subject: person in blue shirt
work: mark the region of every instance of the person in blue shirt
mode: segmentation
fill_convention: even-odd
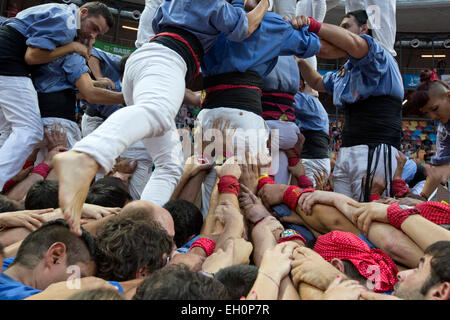
[[[319,36],[345,51],[350,58],[339,71],[328,73],[323,77],[319,74],[305,61],[300,61],[299,65],[302,76],[313,89],[333,95],[333,103],[338,108],[343,109],[345,116],[343,131],[343,143],[338,155],[333,174],[335,191],[351,197],[356,200],[369,201],[371,184],[367,183],[362,187],[364,176],[368,182],[370,175],[376,175],[384,177],[387,182],[387,192],[392,193],[392,177],[396,168],[396,156],[400,148],[402,124],[401,119],[402,101],[404,97],[404,91],[402,79],[398,66],[393,56],[384,49],[368,34],[367,24],[361,24],[354,16],[366,16],[364,12],[356,12],[345,15],[340,27],[318,22],[311,18],[308,19],[310,29],[313,28]]]
[[[446,183],[450,176],[450,90],[447,84],[439,79],[435,71],[431,72],[425,70],[420,73],[422,81],[405,105],[411,112],[419,112],[432,119],[440,123],[437,130],[436,153],[431,159],[430,164],[432,165],[428,169],[428,175],[427,180],[421,194],[423,197],[428,198],[438,186],[441,183]],[[438,177],[442,179],[434,179],[433,176]]]
[[[329,178],[331,170],[330,158],[328,149],[330,140],[329,133],[329,121],[328,114],[318,98],[312,95],[305,93],[305,82],[300,78],[300,91],[296,92],[294,106],[295,110],[296,122],[305,138],[301,155],[302,163],[305,169],[306,176],[316,185],[314,175],[324,175]]]
[[[205,0],[166,0],[158,9],[154,17],[152,27],[157,34],[151,40],[132,53],[127,61],[123,81],[123,92],[127,106],[113,113],[99,128],[76,144],[73,149],[54,159],[55,167],[60,185],[59,193],[60,205],[74,232],[79,233],[81,205],[84,201],[91,181],[100,167],[102,171],[108,172],[112,167],[116,158],[129,146],[142,139],[158,137],[162,138],[158,144],[146,145],[151,157],[155,159],[160,154],[170,152],[167,158],[172,164],[166,174],[153,176],[148,182],[153,185],[159,204],[163,204],[168,201],[180,178],[184,167],[181,146],[175,123],[175,119],[185,94],[186,83],[199,73],[199,66],[204,54],[208,52],[222,31],[231,41],[242,41],[255,31],[269,6],[268,0],[261,1],[255,9],[247,14],[239,8],[234,7],[224,0],[213,1]]]
[[[76,236],[71,233],[67,224],[62,218],[44,224],[37,230],[28,235],[21,244],[15,258],[8,258],[3,261],[3,272],[0,276],[0,300],[21,300],[42,292],[53,284],[68,280],[67,285],[76,285],[75,280],[81,278],[94,276],[96,271],[96,264],[94,260],[95,252],[95,239],[84,230],[80,237]],[[120,286],[116,282],[111,284]]]
[[[107,32],[113,23],[113,18],[107,7],[99,2],[90,2],[79,8],[73,5],[50,3],[32,7],[20,12],[13,18],[7,19],[0,27],[0,88],[0,112],[8,125],[7,129],[1,133],[0,164],[0,188],[21,169],[25,161],[43,137],[43,128],[38,105],[38,98],[30,76],[32,69],[32,65],[44,64],[53,61],[70,53],[79,53],[85,57],[89,55],[87,46],[80,42],[74,41],[76,37],[81,41],[85,42]]]

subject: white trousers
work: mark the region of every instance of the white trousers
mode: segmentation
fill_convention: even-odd
[[[153,162],[147,150],[142,141],[138,141],[126,149],[121,155],[121,157],[130,159],[133,161],[137,161],[137,166],[129,182],[129,190],[131,197],[135,200],[141,199],[141,195],[152,173],[152,164]],[[82,118],[82,129],[83,137],[89,134],[102,124],[104,120],[99,117],[94,117],[84,114]],[[95,179],[101,178],[101,173]]]
[[[126,64],[123,82],[123,92],[125,101],[128,106],[116,111],[109,117],[95,130],[76,144],[73,149],[88,154],[96,160],[104,172],[108,172],[112,167],[116,158],[122,154],[128,147],[140,140],[145,139],[144,143],[157,168],[148,183],[163,183],[164,185],[156,186],[157,192],[145,199],[159,205],[164,204],[171,196],[181,176],[184,167],[180,140],[173,139],[176,129],[174,120],[183,100],[185,91],[185,76],[187,69],[186,64],[182,57],[172,50],[155,42],[144,44],[131,55]],[[146,138],[165,137],[161,139],[170,144],[163,146],[172,152],[155,152],[155,148],[148,147],[152,141]],[[170,157],[161,162],[161,155]],[[157,143],[158,148],[164,145]],[[174,166],[177,165],[168,170],[168,166]],[[148,194],[145,189],[143,194]],[[162,173],[163,177],[157,177]]]
[[[263,118],[254,113],[238,109],[230,108],[215,108],[213,109],[202,109],[198,115],[198,124],[202,127],[204,136],[208,129],[212,128],[214,121],[218,119],[223,119],[223,126],[228,119],[230,122],[230,128],[237,128],[234,137],[236,147],[238,151],[237,158],[244,156],[243,151],[250,152],[254,157],[260,152],[268,152],[267,143],[269,132],[267,125]],[[215,170],[211,170],[204,180],[202,187],[202,212],[204,218],[209,210],[209,201],[215,184],[216,176]]]
[[[284,17],[285,16],[289,18],[293,18],[295,16],[296,8],[296,4],[297,0],[274,0],[274,2],[273,11]]]
[[[265,120],[272,133],[272,140],[271,138],[272,149],[271,151],[272,155],[277,151],[279,155],[272,158],[272,170],[274,173],[274,179],[277,184],[290,184],[291,175],[288,169],[288,159],[286,153],[282,150],[285,150],[293,148],[297,142],[297,135],[300,131],[298,127],[294,122],[290,122],[278,120]],[[279,131],[275,134],[274,130]]]
[[[25,77],[5,76],[0,75],[0,180],[0,190],[3,189],[4,183],[14,176],[20,171],[28,157],[37,146],[43,140],[43,126],[39,111],[37,94],[30,78]]]
[[[360,198],[362,182],[367,173],[368,155],[369,149],[367,145],[356,145],[358,146],[346,147],[341,147],[339,151],[335,167],[333,172],[334,182],[334,191],[340,193],[344,194],[358,201],[362,201],[364,199]],[[388,169],[388,163],[385,164],[384,159],[384,145],[383,143],[381,150],[378,163],[376,160],[376,155],[374,155],[371,168],[371,173],[374,169],[375,171],[374,175],[383,177],[388,176],[388,171],[385,173],[385,165]],[[396,155],[398,154],[398,150],[391,146],[391,178],[392,178],[397,166]],[[383,195],[388,195],[387,189]]]
[[[362,10],[366,10],[369,20],[369,26],[372,30],[374,38],[389,52],[394,56],[398,55],[394,49],[396,34],[396,0],[345,0],[345,12],[347,13],[351,11]]]
[[[329,158],[326,158],[322,159],[302,159],[302,163],[305,169],[305,173],[308,178],[314,183],[314,187],[316,187],[316,182],[314,177],[314,173],[319,174],[326,172],[327,177],[331,176],[330,175],[331,169],[330,159]]]

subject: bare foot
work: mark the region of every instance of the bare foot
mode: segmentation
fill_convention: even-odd
[[[82,208],[86,198],[91,183],[95,175],[99,168],[99,166],[95,160],[86,154],[74,151],[70,151],[58,154],[53,159],[53,166],[56,171],[59,183],[59,204],[63,213],[64,217],[70,226],[70,230],[77,235],[81,235],[80,222],[82,212]]]

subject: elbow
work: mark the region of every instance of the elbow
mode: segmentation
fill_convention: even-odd
[[[95,90],[93,90],[94,88],[88,90],[84,90],[81,94],[84,100],[85,100],[89,103],[95,104],[99,103],[96,97]]]
[[[25,54],[24,59],[26,63],[26,64],[31,65],[35,65],[39,64],[39,62],[33,54],[28,50],[27,50]]]

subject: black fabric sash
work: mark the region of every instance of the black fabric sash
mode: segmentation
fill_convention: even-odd
[[[256,114],[262,116],[261,96],[263,84],[263,80],[256,72],[250,71],[244,72],[235,72],[217,75],[205,78],[203,85],[207,94],[201,108],[210,109],[222,107],[233,108],[248,111]]]
[[[6,25],[4,26],[0,26],[0,75],[9,76],[22,76],[31,77],[31,67],[25,63],[24,57],[27,49],[26,38],[18,31],[14,28]]]
[[[382,144],[390,145],[400,149],[402,131],[401,114],[402,104],[400,100],[387,96],[372,97],[350,104],[345,104],[345,117],[342,135],[343,147],[349,147],[357,145]]]
[[[65,90],[56,92],[48,93],[38,93],[39,106],[42,118],[47,117],[52,117],[61,118],[76,122],[75,112],[76,108],[76,95],[74,90],[70,89]]]
[[[318,130],[319,131],[313,130],[305,130],[301,132],[304,135],[305,139],[301,155],[302,158],[307,159],[320,159],[329,158],[328,145],[329,147],[330,137],[325,132]]]

